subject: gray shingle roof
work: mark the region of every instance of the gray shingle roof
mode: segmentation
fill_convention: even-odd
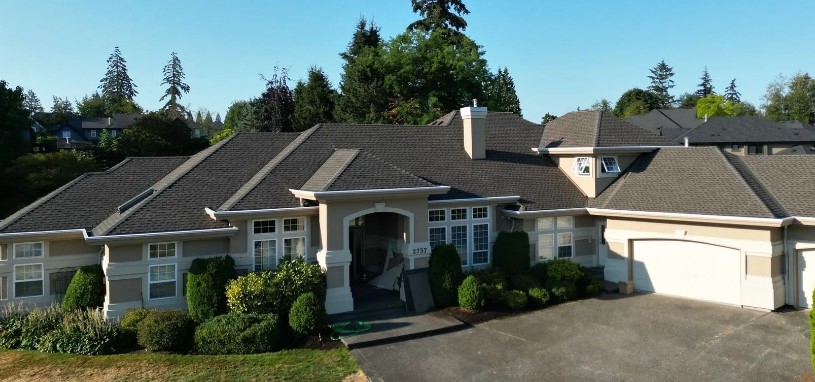
[[[705,120],[697,119],[695,108],[689,108],[685,109],[654,109],[645,114],[632,116],[625,119],[635,125],[658,135],[673,139],[702,124]]]
[[[742,162],[756,180],[760,182],[773,198],[780,203],[790,216],[815,217],[815,156],[791,155],[777,156],[755,156],[733,157]]]
[[[774,152],[773,155],[815,155],[815,146],[809,145],[795,145],[797,146],[790,147],[777,152]]]
[[[302,187],[303,190],[312,191],[339,191],[408,188],[433,187],[433,184],[364,151],[348,149],[341,149],[336,151],[329,158]]]
[[[743,116],[739,117],[714,117],[676,139],[688,138],[691,144],[724,143],[757,143],[780,142],[792,142],[811,143],[815,142],[815,131],[802,127],[790,127],[795,125],[776,122],[757,116]]]
[[[398,168],[422,178],[431,184],[451,186],[451,191],[442,195],[433,195],[431,199],[449,199],[519,195],[528,210],[585,207],[586,197],[569,180],[550,159],[537,155],[529,149],[541,136],[543,126],[523,120],[511,113],[488,113],[486,121],[487,159],[471,160],[464,150],[462,121],[457,111],[446,124],[413,126],[395,125],[360,125],[334,124],[318,125],[308,139],[303,142],[284,159],[250,191],[233,206],[231,210],[296,207],[300,203],[288,190],[303,186],[337,149],[358,149],[374,156]],[[355,184],[341,187],[357,187],[368,181],[378,182],[376,173],[359,167],[360,178]]]
[[[115,211],[116,207],[133,197],[163,177],[189,158],[186,157],[142,157],[138,158],[129,158],[105,172],[85,174],[5,219],[0,229],[1,233],[76,229],[85,229],[89,230]]]
[[[771,210],[719,149],[715,147],[701,147],[681,148],[663,148],[648,154],[644,154],[638,159],[609,187],[589,203],[591,207],[622,210],[674,213],[769,218],[777,217],[776,212]]]
[[[597,111],[581,111],[569,113],[548,123],[541,138],[539,147],[544,148],[589,147],[640,146],[661,146],[674,145],[669,139],[657,135],[618,118],[607,112]]]

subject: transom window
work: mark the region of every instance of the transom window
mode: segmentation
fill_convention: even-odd
[[[298,237],[296,238],[287,238],[283,240],[284,248],[284,257],[291,259],[301,258],[305,258],[305,237]]]
[[[475,219],[483,219],[488,218],[488,207],[473,207],[472,212],[472,218]]]
[[[176,297],[176,264],[164,264],[162,265],[152,265],[149,269],[149,299],[156,299]]]
[[[259,234],[274,233],[276,232],[276,220],[258,220],[253,222],[253,230],[255,234]]]
[[[557,244],[558,248],[557,255],[558,258],[571,258],[573,255],[573,232],[562,232],[557,234]]]
[[[254,241],[254,271],[259,271],[273,269],[277,266],[277,247],[276,240]]]
[[[446,210],[442,209],[437,209],[439,210],[429,210],[429,221],[432,222],[437,222],[446,221]]]
[[[468,217],[467,208],[454,208],[450,210],[451,220],[466,220]]]
[[[43,242],[36,242],[32,243],[14,243],[14,258],[34,258],[43,257]]]
[[[538,231],[549,231],[554,230],[555,219],[552,217],[546,217],[544,218],[538,218],[536,223],[536,227]]]
[[[574,228],[574,217],[572,216],[559,216],[561,217],[557,217],[557,230],[571,229]]]
[[[149,244],[149,259],[169,258],[176,257],[176,244],[173,242],[168,242],[166,243],[157,243]]]
[[[602,169],[604,173],[619,173],[620,169],[618,161],[616,157],[602,157],[601,160],[602,165]]]
[[[304,231],[304,218],[283,218],[283,232],[289,232]]]
[[[576,157],[572,170],[575,173],[580,176],[591,176],[591,157]]]
[[[14,294],[15,298],[35,297],[43,295],[44,290],[43,281],[44,279],[43,264],[24,264],[14,266]]]

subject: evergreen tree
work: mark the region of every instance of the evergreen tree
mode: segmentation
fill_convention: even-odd
[[[66,98],[62,99],[56,96],[53,96],[53,104],[46,124],[50,126],[58,126],[67,123],[72,118],[76,116],[72,103]]]
[[[333,122],[334,105],[336,97],[336,92],[332,87],[327,77],[321,68],[313,66],[308,70],[308,79],[306,83],[300,81],[295,88],[293,96],[294,98],[294,127],[296,131],[302,131],[311,127],[319,123],[326,123]]]
[[[495,76],[492,76],[488,87],[486,105],[491,111],[508,112],[512,112],[522,117],[520,102],[517,96],[515,88],[514,81],[510,75],[507,68],[499,68]]]
[[[42,112],[43,108],[39,99],[33,90],[29,89],[24,96],[24,107],[29,113]]]
[[[277,131],[288,132],[293,131],[294,100],[292,92],[288,85],[289,78],[286,69],[280,69],[275,66],[272,78],[267,80],[266,89],[261,96],[261,102],[258,115],[258,129],[261,131]]]
[[[554,115],[547,112],[542,118],[541,124],[545,125],[546,124],[558,118]]]
[[[443,35],[456,39],[464,35],[462,31],[466,29],[467,23],[462,16],[470,13],[461,0],[411,0],[413,12],[419,14],[422,18],[410,24],[407,28],[408,31],[417,31],[432,32],[438,30],[442,31]]]
[[[737,90],[735,82],[737,79],[733,78],[725,91],[724,98],[726,100],[735,103],[740,103],[740,94]]]
[[[216,112],[215,123],[219,124],[223,124],[222,123],[221,117],[219,111],[217,114]]]
[[[25,98],[22,87],[10,88],[5,81],[0,80],[0,170],[2,170],[10,164],[13,160],[29,151],[30,145],[24,138],[23,132],[30,129],[31,123],[28,119],[29,113],[25,106]],[[0,211],[0,216],[4,216],[3,212],[12,212],[10,211]],[[0,178],[0,185],[3,185],[4,179]],[[0,202],[0,209],[5,204]]]
[[[714,89],[710,75],[709,75],[707,67],[705,67],[702,77],[700,78],[702,82],[697,86],[699,87],[695,94],[699,95],[701,99],[702,98],[706,97],[711,94],[714,94]]]
[[[199,109],[196,113],[194,120],[196,123],[201,124],[203,123],[203,118],[201,109]]]
[[[339,87],[340,95],[335,106],[335,118],[337,122],[354,123],[385,123],[389,96],[385,83],[385,68],[383,47],[378,27],[371,21],[370,25],[364,18],[359,20],[352,39],[345,52],[339,54],[345,61]]]
[[[695,108],[697,103],[702,97],[695,93],[683,93],[676,102],[679,108]]]
[[[670,108],[674,102],[674,98],[668,91],[675,86],[672,78],[674,74],[672,67],[668,66],[663,60],[650,70],[651,74],[647,77],[652,81],[648,89],[652,92],[657,95],[660,101],[660,108]]]
[[[124,100],[132,100],[137,95],[136,86],[128,74],[126,65],[126,61],[122,55],[118,46],[116,46],[114,51],[107,60],[108,66],[105,76],[100,81],[99,89],[101,90],[102,95],[108,102],[119,103]]]
[[[81,101],[76,101],[77,112],[83,117],[104,117],[108,115],[105,101],[98,92],[96,92],[90,96],[84,95]]]
[[[175,52],[172,52],[170,60],[163,70],[163,80],[162,85],[169,85],[164,95],[160,98],[160,102],[169,96],[169,99],[161,110],[172,116],[178,117],[184,115],[186,109],[177,102],[183,95],[189,92],[190,88],[184,81],[184,75],[180,60]]]

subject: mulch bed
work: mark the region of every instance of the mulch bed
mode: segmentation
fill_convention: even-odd
[[[462,322],[470,325],[474,325],[495,319],[512,316],[523,312],[501,311],[479,311],[471,310],[459,307],[450,307],[440,310],[444,313]]]
[[[340,348],[345,346],[340,340],[332,341],[331,336],[333,331],[327,327],[321,331],[320,335],[314,335],[300,339],[289,346],[286,346],[287,349],[300,349],[323,350],[328,350]]]

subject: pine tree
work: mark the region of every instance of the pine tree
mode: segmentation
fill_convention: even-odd
[[[309,69],[307,83],[298,82],[293,94],[294,100],[294,127],[296,131],[302,131],[311,127],[319,123],[326,123],[335,121],[333,115],[336,96],[336,92],[332,87],[327,77],[321,68],[314,66]]]
[[[29,89],[24,96],[24,106],[26,110],[30,113],[38,112],[42,112],[43,108],[39,99],[33,90]]]
[[[470,13],[461,0],[411,0],[413,12],[419,14],[422,18],[410,24],[407,28],[408,31],[421,30],[419,31],[431,32],[437,30],[443,30],[446,35],[456,38],[463,35],[462,31],[466,29],[467,23],[462,16]]]
[[[273,76],[266,82],[266,90],[262,93],[258,117],[258,127],[259,131],[277,131],[288,132],[293,131],[294,100],[292,92],[288,85],[289,78],[286,69],[280,69],[275,66]]]
[[[698,95],[702,98],[704,98],[711,94],[714,94],[714,89],[710,75],[709,75],[707,67],[705,67],[702,77],[700,78],[702,82],[697,86],[699,87],[696,93]]]
[[[196,123],[201,124],[203,123],[203,120],[202,111],[199,109],[196,113],[194,120]]]
[[[650,70],[651,74],[647,77],[652,81],[648,89],[659,97],[660,103],[660,108],[670,108],[674,102],[674,98],[668,91],[675,86],[673,80],[671,79],[674,74],[672,67],[668,66],[663,60]]]
[[[114,51],[107,60],[108,66],[105,76],[100,81],[99,89],[102,91],[102,96],[109,102],[116,103],[120,103],[124,100],[132,101],[137,94],[136,87],[137,87],[128,74],[127,70],[126,61],[122,55],[118,46],[116,46]]]
[[[222,124],[222,122],[221,117],[219,111],[217,114],[216,112],[215,123],[218,124]]]
[[[541,124],[545,125],[546,124],[558,118],[556,117],[558,116],[549,113],[547,112],[542,118]]]
[[[734,77],[731,81],[727,88],[726,88],[724,96],[725,100],[734,103],[740,103],[740,94],[737,90],[735,82],[736,80]]]
[[[357,26],[351,41],[348,45],[346,51],[340,53],[340,57],[345,61],[346,65],[353,63],[356,59],[365,49],[379,47],[382,42],[380,34],[380,29],[372,20],[369,24],[363,16],[358,21]]]
[[[511,112],[516,114],[522,117],[520,102],[517,96],[515,88],[514,81],[510,75],[506,67],[502,69],[500,67],[495,76],[491,79],[486,102],[488,108],[492,111]]]
[[[160,98],[160,102],[169,96],[169,99],[162,110],[171,116],[179,116],[184,115],[186,109],[177,102],[183,95],[189,92],[190,88],[184,81],[185,76],[181,65],[180,60],[177,56],[176,52],[172,52],[170,60],[163,70],[164,77],[161,85],[169,85],[164,95]]]
[[[369,23],[363,18],[359,20],[352,39],[345,52],[339,54],[345,61],[339,87],[340,95],[335,106],[335,118],[337,122],[354,123],[386,123],[385,113],[388,109],[388,91],[385,84],[384,54],[379,29],[373,22]]]

